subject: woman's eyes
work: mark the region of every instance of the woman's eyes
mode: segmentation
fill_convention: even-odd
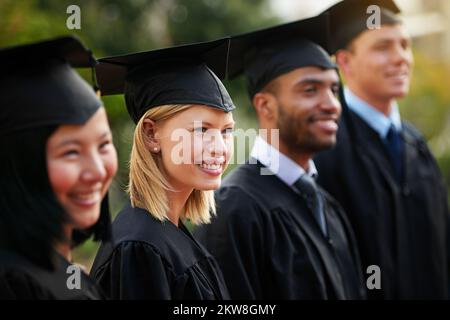
[[[194,128],[194,132],[197,133],[204,133],[208,131],[209,130],[216,130],[214,129],[210,129],[203,127],[201,128]],[[233,132],[233,128],[227,128],[222,131],[222,134],[232,134]]]
[[[205,127],[196,127],[198,128],[194,128],[194,132],[197,133],[205,133],[208,129]]]
[[[102,150],[106,149],[106,147],[107,147],[111,144],[111,140],[107,140],[100,144],[99,149]]]
[[[70,157],[79,155],[79,151],[75,149],[70,149],[72,150],[68,150],[62,153],[64,154],[61,154],[65,157]]]
[[[233,134],[233,130],[234,132],[233,128],[227,128],[221,133],[228,135],[229,135]]]
[[[81,148],[72,148],[74,149],[69,149],[65,151],[62,152],[62,156],[65,157],[70,157],[72,158],[78,156],[83,152]],[[107,140],[98,145],[98,149],[100,152],[105,151],[106,151],[109,146],[110,146],[112,142],[111,140]]]

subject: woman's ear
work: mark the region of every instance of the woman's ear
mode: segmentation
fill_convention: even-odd
[[[147,147],[151,152],[155,153],[159,153],[160,149],[160,145],[158,137],[158,132],[157,134],[158,129],[155,122],[149,118],[145,118],[147,119],[144,119],[142,128],[145,139],[145,143]]]

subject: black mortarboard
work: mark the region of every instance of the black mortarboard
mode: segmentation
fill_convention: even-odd
[[[373,12],[367,13],[367,8],[372,5],[377,5],[380,9],[380,24],[396,24],[402,21],[395,15],[400,12],[400,10],[393,0],[344,0],[326,9],[322,14],[328,14],[330,18],[331,45],[330,47],[332,53],[334,53],[340,49],[345,49],[353,39],[363,31],[368,30],[367,23],[368,18],[373,14]]]
[[[277,77],[298,68],[310,66],[315,66],[327,69],[336,67],[325,50],[328,49],[328,17],[324,15],[293,22],[234,36],[231,39],[229,66],[229,76],[232,78],[242,73],[246,74],[250,98],[272,80]]]
[[[235,107],[228,93],[220,80],[226,77],[229,45],[229,37],[213,41],[191,44],[106,58],[100,59],[99,64],[96,68],[98,79],[102,93],[106,95],[124,93],[128,111],[134,122],[138,122],[144,113],[152,107],[170,104],[201,104],[221,109],[228,112],[234,109]]]
[[[26,45],[0,49],[0,64],[2,72],[0,76],[0,134],[10,133],[19,130],[48,125],[73,124],[81,124],[87,121],[102,104],[94,91],[77,73],[72,67],[93,67],[96,62],[91,53],[76,38],[67,36]]]

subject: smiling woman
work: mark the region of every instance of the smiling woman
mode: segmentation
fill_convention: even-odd
[[[67,222],[64,226],[65,237],[70,238],[74,229],[86,229],[94,225],[99,218],[101,202],[105,195],[111,182],[112,178],[117,170],[117,161],[116,152],[112,142],[111,133],[104,108],[100,108],[83,126],[75,125],[62,125],[49,137],[46,148],[47,158],[47,165],[50,182],[53,192],[68,215]],[[67,256],[70,252],[70,247],[66,242],[58,246]]]
[[[225,113],[220,110],[201,105],[166,105],[148,110],[137,124],[135,132],[134,141],[130,162],[130,180],[129,191],[132,205],[146,209],[161,221],[168,219],[177,226],[179,214],[169,210],[169,196],[174,204],[175,199],[179,199],[186,209],[181,215],[196,224],[210,222],[210,212],[215,213],[215,205],[212,191],[220,186],[221,176],[228,164],[231,154],[233,140],[231,132],[234,122],[231,113]],[[145,175],[144,167],[148,167],[150,173]],[[176,138],[181,131],[180,140]]]
[[[103,243],[96,257],[91,273],[101,287],[114,299],[228,299],[228,293],[220,270],[215,260],[193,237],[183,223],[188,219],[195,224],[208,223],[215,210],[213,190],[220,186],[222,174],[228,164],[233,146],[232,130],[234,123],[231,111],[235,108],[228,93],[209,65],[218,73],[226,66],[228,39],[206,43],[195,44],[117,57],[101,59],[98,76],[104,93],[115,93],[111,88],[123,87],[128,111],[136,125],[130,161],[129,191],[131,203],[120,212],[113,224],[114,245]],[[125,78],[113,77],[116,64],[126,67]],[[206,60],[210,61],[207,67]]]
[[[8,65],[2,65],[9,77],[0,77],[0,148],[6,151],[0,159],[0,269],[0,299],[98,299],[104,296],[79,268],[75,273],[80,290],[70,290],[68,281],[75,267],[70,264],[72,248],[91,235],[97,240],[108,240],[110,221],[105,195],[117,168],[117,160],[105,111],[94,91],[71,67],[91,67],[95,60],[79,41],[69,36],[33,44],[0,50],[1,61],[8,61]]]

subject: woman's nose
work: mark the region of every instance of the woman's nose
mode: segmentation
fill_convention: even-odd
[[[102,159],[99,155],[93,155],[85,159],[83,166],[84,164],[82,175],[82,179],[86,182],[95,182],[104,180],[107,174],[107,169],[106,171],[105,165]]]
[[[204,143],[206,144],[206,148],[205,148],[211,156],[216,157],[223,156],[226,154],[227,150],[227,145],[224,139],[224,138],[219,130],[208,130],[204,138]]]

